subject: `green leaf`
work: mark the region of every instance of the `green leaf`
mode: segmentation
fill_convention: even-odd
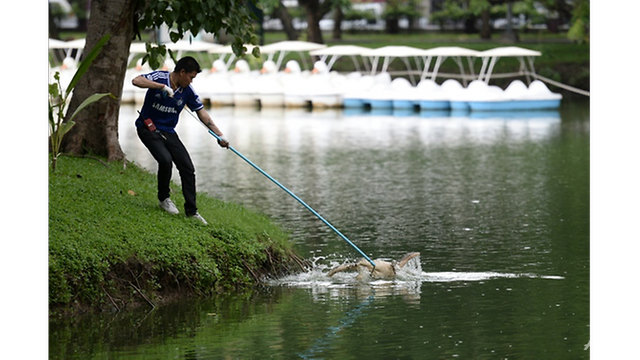
[[[75,125],[75,122],[71,121],[67,121],[67,122],[60,124],[57,129],[56,136],[60,139],[62,139],[67,132]]]
[[[181,35],[178,33],[173,31],[169,33],[171,41],[175,43],[181,39]]]
[[[234,41],[231,45],[232,50],[234,54],[238,57],[241,57],[243,54],[244,49],[243,48],[243,44],[236,41]]]
[[[87,55],[78,68],[66,90],[66,96],[68,96],[76,85],[79,80],[84,74],[86,72],[93,61],[95,59],[111,36],[110,34],[105,34],[107,35],[103,36]]]
[[[48,114],[50,129],[50,134],[55,128],[55,122],[53,114],[53,106],[50,104],[49,103],[48,110]]]
[[[115,95],[114,97],[111,93],[97,93],[99,94],[94,94],[89,97],[82,102],[75,111],[69,119],[70,120],[66,123],[71,122],[71,121],[79,112],[80,111],[91,104],[96,102],[105,97],[108,96],[114,99],[115,99]]]
[[[54,83],[55,84],[49,84],[49,94],[53,99],[58,98],[59,94],[60,96],[59,92],[58,85]]]
[[[174,52],[170,49],[166,50],[168,51],[170,58],[175,62],[173,63],[177,63],[178,61],[178,59],[176,57]]]
[[[161,67],[162,63],[162,59],[165,57],[167,49],[165,45],[161,45],[146,43],[146,47],[147,53],[143,58],[143,65],[147,60],[151,68],[155,70]]]
[[[170,40],[177,43],[187,33],[196,34],[203,30],[208,33],[218,35],[224,30],[234,43],[245,44],[258,44],[258,38],[253,25],[256,18],[248,5],[250,3],[254,5],[260,1],[256,0],[242,1],[198,0],[152,0],[144,9],[138,24],[139,30],[160,26],[164,24],[168,25]],[[143,61],[147,61],[153,69],[161,68],[166,52],[153,51],[148,48]],[[236,55],[246,52],[237,45],[234,49]],[[271,2],[277,3],[277,0],[271,0]],[[350,0],[340,0],[346,3]]]
[[[149,66],[153,69],[155,70],[161,67],[161,63],[160,59],[156,56],[150,56],[148,60],[149,60]]]

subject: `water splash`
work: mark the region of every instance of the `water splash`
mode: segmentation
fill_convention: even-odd
[[[485,272],[459,272],[455,271],[445,272],[426,272],[422,270],[420,256],[411,259],[403,268],[397,270],[395,278],[386,280],[365,278],[365,280],[356,280],[358,272],[345,272],[337,273],[330,278],[327,274],[331,269],[346,262],[324,256],[319,256],[309,260],[313,266],[306,272],[289,275],[282,278],[270,280],[268,284],[274,286],[283,286],[309,288],[323,287],[330,288],[350,288],[368,285],[374,288],[379,287],[391,287],[404,288],[408,286],[415,287],[416,283],[420,284],[424,282],[477,282],[501,278],[533,278],[553,280],[563,280],[563,276],[547,276],[528,273],[505,273],[489,271]],[[360,267],[359,272],[363,274],[368,274],[368,270]]]

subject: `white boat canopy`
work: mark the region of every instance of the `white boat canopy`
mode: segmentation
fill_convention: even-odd
[[[420,66],[423,59],[423,55],[424,49],[406,46],[399,46],[392,45],[388,46],[384,46],[379,48],[366,50],[361,53],[362,56],[366,56],[370,58],[372,63],[371,75],[375,75],[380,57],[384,59],[380,72],[387,72],[389,64],[394,59],[399,57],[406,65],[408,72],[407,72],[411,77],[412,84],[414,82],[413,75],[408,58],[413,57],[416,59],[416,63]]]
[[[280,67],[285,57],[288,52],[308,52],[325,48],[327,47],[327,45],[303,41],[282,41],[266,45],[260,46],[261,54],[268,54],[268,60],[274,61],[276,64],[276,68],[280,69]],[[306,69],[310,67],[306,63],[306,59],[302,57]],[[277,60],[273,59],[277,56]]]
[[[379,48],[371,49],[364,50],[361,54],[363,56],[368,56],[391,57],[404,57],[421,56],[425,50],[420,48],[405,46],[389,45],[391,46],[384,46]]]
[[[86,43],[86,39],[82,38],[84,39],[78,39],[65,42],[67,43],[67,48],[78,49],[84,49]]]
[[[132,42],[130,46],[130,53],[136,54],[145,53],[146,53],[146,44],[141,42]]]
[[[235,54],[231,45],[222,46],[207,50],[209,54],[218,54],[220,59],[224,62],[226,67],[229,68],[231,64],[236,58]],[[243,46],[247,49],[246,53],[250,55],[255,45],[245,44]],[[229,58],[225,60],[225,58],[228,54]]]
[[[146,44],[142,42],[132,42],[130,45],[128,60],[128,64],[131,64],[132,61],[137,55],[146,53]]]
[[[49,38],[48,43],[48,48],[51,49],[64,49],[68,48],[67,42],[61,40]]]
[[[461,47],[453,46],[449,46],[447,47],[437,47],[423,50],[423,54],[426,55],[449,56],[464,56],[473,57],[478,56],[481,52],[479,51]]]
[[[205,52],[212,51],[216,49],[225,47],[219,44],[210,43],[199,41],[195,41],[189,45],[187,40],[182,40],[177,43],[165,43],[165,46],[173,51],[184,51]],[[140,42],[132,42],[130,46],[130,52],[135,53],[146,53],[146,43]],[[152,45],[156,45],[154,42]]]
[[[68,41],[64,41],[53,39],[49,39],[49,49],[65,49],[65,56],[70,56],[73,50],[77,50],[75,58],[76,61],[79,61],[81,55],[84,48],[86,42],[85,39],[80,39]]]
[[[167,48],[176,53],[176,56],[179,60],[185,52],[194,52],[200,56],[200,60],[204,60],[200,54],[206,53],[210,50],[216,49],[224,47],[223,45],[197,40],[181,40],[175,43],[169,42],[164,44]],[[137,54],[144,54],[147,52],[146,47],[146,43],[142,42],[131,42],[129,50],[130,54],[128,60],[129,64]],[[151,45],[157,46],[157,44],[153,43]]]
[[[69,51],[68,47],[67,42],[61,40],[49,38],[48,45],[48,47],[50,51],[50,61],[56,62],[61,62],[62,60],[63,59],[59,59],[58,53],[54,50],[60,49],[64,50],[65,55],[70,52]],[[51,66],[51,62],[50,62],[50,66]]]
[[[282,41],[266,45],[260,46],[261,52],[266,53],[273,53],[281,51],[298,52],[307,52],[315,50],[322,49],[327,47],[327,45],[310,42],[302,41]]]
[[[180,40],[174,43],[170,42],[163,44],[170,50],[177,53],[175,58],[179,59],[187,52],[194,52],[198,58],[202,61],[207,60],[208,51],[214,49],[219,48],[224,46],[222,45],[198,40]]]
[[[186,40],[180,40],[174,43],[170,42],[165,44],[167,48],[173,51],[177,51],[181,54],[186,51],[199,52],[206,52],[212,49],[223,47],[223,45],[202,41],[192,40],[194,41]]]
[[[215,54],[224,54],[222,55],[234,54],[231,44],[226,46],[222,46],[214,48],[208,50],[208,53]],[[248,44],[242,45],[247,48],[247,53],[251,53],[253,48],[256,46],[254,45]]]
[[[534,57],[541,55],[541,52],[524,48],[512,46],[507,47],[499,47],[484,51],[479,53],[478,56],[482,58],[482,67],[480,71],[479,80],[482,80],[487,83],[489,82],[495,64],[500,57],[517,57],[520,63],[520,68],[519,72],[526,75],[529,82],[530,80],[528,74],[530,72],[535,75],[535,70],[533,65]],[[530,68],[528,71],[527,67],[527,61]]]
[[[519,47],[511,46],[506,47],[499,47],[480,52],[480,56],[536,56],[540,56],[541,52],[529,49]]]
[[[326,47],[321,49],[310,51],[310,55],[318,56],[329,55],[339,55],[343,56],[354,55],[361,55],[363,52],[371,50],[370,48],[354,45],[336,45],[334,46]]]
[[[441,64],[449,57],[458,65],[461,73],[464,85],[466,85],[466,76],[463,63],[461,58],[466,56],[471,77],[475,77],[473,64],[473,60],[481,53],[479,51],[466,48],[453,46],[454,47],[439,47],[423,50],[423,56],[425,56],[425,64],[421,78],[421,80],[425,79],[430,73],[431,79],[435,81]],[[433,71],[429,72],[431,62],[434,57],[436,58]]]
[[[356,68],[356,71],[360,71],[359,64],[355,57],[360,56],[364,52],[370,50],[370,48],[354,45],[336,45],[317,50],[310,51],[309,54],[312,56],[319,56],[321,61],[326,62],[329,71],[335,63],[340,57],[345,56],[349,56],[353,61]],[[367,71],[370,71],[370,65],[365,61],[364,62]],[[363,59],[367,59],[364,56]],[[326,60],[329,58],[329,61]]]

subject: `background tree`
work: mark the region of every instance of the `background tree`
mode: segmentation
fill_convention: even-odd
[[[506,28],[503,32],[507,34],[514,29],[511,19],[518,18],[524,18],[527,24],[546,24],[550,32],[558,32],[559,25],[568,23],[572,16],[574,24],[578,22],[577,28],[586,29],[582,24],[588,23],[588,16],[589,0],[583,0],[568,2],[564,0],[522,0],[518,1],[508,0],[445,0],[441,10],[432,12],[431,19],[434,23],[439,23],[441,27],[446,27],[451,25],[464,24],[465,33],[476,33],[480,31],[481,38],[486,39],[490,38],[494,20],[508,18]],[[581,12],[587,16],[579,16],[583,21],[576,21],[575,12]],[[517,41],[517,33],[513,32],[511,38]],[[480,30],[476,29],[479,23]]]
[[[421,15],[418,10],[419,2],[418,0],[388,0],[382,15],[386,23],[386,33],[393,34],[399,33],[400,28],[399,23],[400,19],[407,19],[411,25],[415,22],[412,20],[417,18]]]
[[[246,50],[242,44],[257,44],[257,37],[252,27],[253,17],[250,9],[245,2],[230,0],[91,0],[91,13],[87,32],[85,50],[93,48],[102,36],[110,34],[111,38],[76,86],[69,108],[69,113],[73,113],[83,100],[95,93],[110,93],[119,98],[122,94],[122,90],[128,59],[130,45],[136,34],[147,28],[155,28],[165,23],[170,27],[170,39],[175,42],[189,33],[196,34],[201,30],[218,35],[220,31],[224,31],[233,38],[232,46],[236,55],[243,55]],[[120,100],[106,99],[87,108],[74,119],[76,124],[67,135],[62,146],[64,152],[75,154],[92,154],[106,157],[109,161],[122,160],[124,155],[118,140],[118,119],[120,107]],[[163,55],[165,47],[161,46],[154,51],[149,59],[151,65],[159,64],[157,57]]]
[[[307,26],[307,41],[324,44],[322,33],[319,24],[323,16],[322,7],[319,0],[298,0],[298,3],[304,8],[306,16]]]
[[[320,0],[298,0],[298,4],[303,8],[306,17],[307,27],[307,41],[324,44],[322,32],[320,28],[320,20],[332,10],[336,6],[341,3],[341,0],[327,0],[320,2]]]
[[[280,20],[282,24],[283,28],[288,40],[297,40],[299,36],[299,32],[295,28],[293,25],[293,17],[287,8],[280,0],[260,0],[260,4],[264,10],[265,14],[269,14],[272,18],[276,18]]]
[[[590,14],[590,5],[589,0],[577,0],[576,3],[575,8],[572,15],[572,24],[569,30],[567,35],[569,39],[578,42],[578,43],[589,42]]]

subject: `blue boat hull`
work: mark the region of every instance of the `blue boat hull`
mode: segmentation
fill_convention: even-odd
[[[384,109],[389,108],[389,109],[393,107],[393,103],[392,100],[369,100],[371,108],[374,109]]]
[[[450,107],[452,111],[470,111],[470,107],[469,102],[465,101],[450,101]]]
[[[450,102],[446,100],[430,101],[424,100],[419,102],[419,106],[421,110],[448,110],[450,107]]]
[[[524,100],[502,101],[473,101],[467,102],[472,111],[492,111],[501,110],[499,111],[508,110],[528,110],[551,109],[557,109],[560,105],[560,99],[555,100]]]
[[[408,109],[406,110],[413,109],[415,106],[415,102],[411,100],[392,100],[392,105],[394,109]]]
[[[347,108],[360,108],[365,106],[365,102],[361,99],[350,98],[346,98],[344,99],[343,100],[343,106]]]

